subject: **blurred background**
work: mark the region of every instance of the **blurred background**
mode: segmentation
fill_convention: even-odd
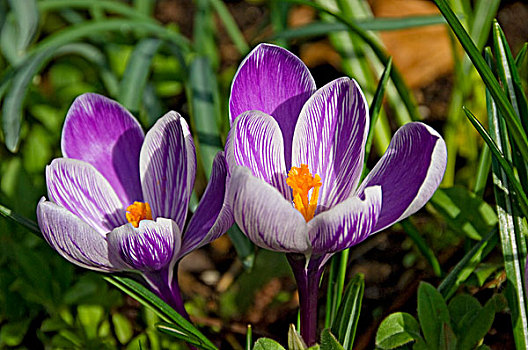
[[[129,1],[91,0],[0,0],[0,88],[2,132],[0,151],[0,211],[5,214],[8,209],[34,220],[37,201],[46,194],[44,170],[53,158],[60,157],[61,125],[74,98],[85,92],[98,92],[118,101],[136,115],[146,130],[166,111],[177,110],[191,122],[200,163],[194,195],[199,198],[207,182],[213,155],[223,144],[229,127],[227,106],[231,81],[241,60],[259,42],[274,42],[297,54],[310,68],[318,87],[344,74],[357,79],[370,104],[385,64],[378,51],[391,57],[405,84],[389,83],[368,163],[371,167],[384,151],[397,127],[411,120],[422,120],[445,136],[450,156],[441,194],[464,209],[461,215],[450,216],[438,198],[403,225],[397,225],[351,249],[348,258],[348,276],[360,272],[365,275],[365,294],[354,348],[373,349],[376,330],[382,319],[394,310],[415,313],[417,283],[423,279],[436,285],[473,244],[496,223],[492,187],[474,188],[482,141],[463,114],[462,105],[468,106],[477,116],[486,114],[484,86],[430,0],[318,0],[314,3],[357,24],[369,42],[324,10],[298,1],[142,0]],[[101,275],[75,267],[56,254],[40,237],[0,216],[0,348],[33,349],[56,348],[111,349],[182,349],[186,346],[156,331],[157,316],[104,281]],[[284,256],[255,248],[235,231],[186,257],[180,265],[180,283],[191,318],[214,343],[224,348],[243,349],[247,323],[253,326],[254,338],[266,336],[285,343],[289,323],[296,323],[298,302],[295,284]],[[505,33],[510,48],[516,55],[528,38],[528,4],[524,1],[449,1],[480,48],[491,43],[490,26],[495,16]],[[505,276],[499,249],[495,249],[460,287],[484,301],[500,289]],[[485,342],[493,349],[513,348],[509,315],[499,312]],[[411,233],[415,228],[435,259],[427,258]],[[519,68],[525,82],[528,69],[526,64]],[[321,288],[321,305],[324,301],[326,277]]]

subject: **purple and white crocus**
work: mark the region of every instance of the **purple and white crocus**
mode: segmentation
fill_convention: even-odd
[[[49,200],[41,199],[36,210],[39,226],[48,243],[67,260],[82,267],[103,272],[134,271],[141,273],[154,292],[183,315],[187,316],[180,294],[176,273],[178,260],[191,251],[219,237],[233,224],[232,212],[224,205],[227,169],[223,153],[219,153],[214,160],[211,178],[200,203],[185,230],[189,199],[194,185],[196,164],[195,148],[187,123],[177,112],[170,112],[159,119],[146,135],[137,120],[117,102],[96,94],[84,94],[76,99],[67,114],[62,133],[62,158],[54,159],[46,169],[46,177]]]
[[[270,44],[261,44],[252,51],[241,64],[232,84],[229,106],[232,126],[226,146],[226,158],[231,176],[228,197],[236,222],[246,235],[260,247],[286,253],[298,283],[301,312],[301,332],[308,345],[314,344],[316,337],[318,284],[324,265],[333,254],[359,243],[371,235],[416,212],[428,201],[440,183],[446,167],[446,148],[442,137],[430,127],[418,122],[406,124],[396,132],[385,154],[364,180],[360,183],[364,160],[364,150],[369,127],[368,105],[356,81],[346,78],[336,79],[317,90],[311,74],[300,59],[285,49]]]

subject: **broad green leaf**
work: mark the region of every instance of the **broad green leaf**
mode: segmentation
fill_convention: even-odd
[[[104,315],[104,310],[101,306],[97,305],[80,305],[77,309],[77,316],[80,322],[83,327],[85,332],[88,339],[92,339],[96,338],[97,334],[98,327],[102,320]]]
[[[457,349],[463,350],[464,349],[473,349],[478,343],[488,332],[492,326],[495,315],[495,300],[493,298],[488,301],[484,307],[480,307],[477,309],[468,311],[460,321],[459,328]]]
[[[288,349],[291,350],[303,350],[307,349],[307,346],[300,334],[296,331],[295,325],[291,324],[290,325],[288,331]]]
[[[124,75],[119,87],[118,101],[131,111],[135,112],[139,111],[140,105],[149,74],[152,60],[159,48],[162,42],[160,40],[151,38],[144,38],[135,47],[131,54],[126,67]]]
[[[448,308],[441,294],[431,285],[425,282],[420,282],[418,290],[418,317],[426,343],[433,349],[439,349],[442,339],[443,328],[450,325],[450,320]]]
[[[457,186],[455,187],[445,188],[437,190],[431,199],[430,202],[435,208],[445,219],[451,229],[468,237],[475,240],[481,240],[482,233],[490,231],[497,223],[497,217],[492,207],[483,200],[467,190],[465,187]]]
[[[133,335],[134,331],[131,323],[128,318],[123,315],[119,313],[112,314],[112,323],[114,327],[115,333],[117,338],[121,344],[125,344],[129,342]]]
[[[419,324],[413,316],[407,313],[402,312],[398,312],[390,315],[382,321],[377,331],[376,338],[376,346],[383,350],[394,349],[414,341],[421,339]]]
[[[255,343],[253,350],[286,350],[279,343],[271,339],[267,338],[259,338]]]
[[[324,329],[322,332],[321,336],[321,340],[320,349],[323,350],[344,350],[344,348],[339,342],[329,329]]]
[[[458,334],[465,330],[461,326],[466,315],[471,315],[480,312],[482,307],[476,298],[468,294],[461,294],[454,297],[450,302],[448,306],[449,312],[453,326],[454,331]]]
[[[353,347],[355,335],[360,313],[364,291],[364,276],[361,274],[356,274],[349,283],[346,289],[334,321],[333,320],[331,331],[342,345],[344,349],[352,349]]]

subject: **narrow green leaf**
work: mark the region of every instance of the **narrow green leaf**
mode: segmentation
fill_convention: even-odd
[[[129,278],[112,275],[108,275],[103,278],[135,299],[143,305],[154,311],[160,318],[166,322],[161,326],[168,331],[180,334],[185,340],[190,342],[205,349],[217,349],[214,345],[199,331],[188,321],[163,301],[151,291],[138,282]]]
[[[494,158],[500,165],[508,179],[514,191],[519,204],[525,216],[528,216],[528,199],[521,185],[514,174],[514,171],[511,165],[502,153],[495,142],[477,119],[468,109],[464,107],[464,111],[471,122],[487,144],[494,156]]]
[[[31,42],[38,28],[39,20],[39,15],[36,0],[8,0],[15,15],[17,28],[17,49],[19,52],[23,52]]]
[[[520,69],[522,68],[525,61],[528,50],[528,42],[524,44],[517,54],[516,59],[515,57],[515,62],[518,69]]]
[[[246,338],[246,343],[245,350],[251,350],[251,346],[253,342],[252,339],[252,329],[251,324],[249,324],[247,325]]]
[[[118,100],[123,105],[129,110],[133,112],[138,112],[149,74],[152,60],[161,45],[162,41],[158,39],[146,38],[139,41],[132,52],[129,59],[121,82],[119,87]]]
[[[498,242],[498,238],[497,229],[495,228],[486,235],[480,242],[473,246],[469,252],[462,258],[446,277],[438,287],[438,291],[443,295],[445,299],[449,299],[454,293],[460,284],[462,284],[470,275],[474,271],[476,267],[493,249]]]
[[[408,235],[431,266],[436,276],[442,276],[442,270],[434,252],[429,246],[423,238],[418,229],[414,226],[409,218],[400,222],[405,231],[407,235]]]
[[[218,87],[211,63],[207,57],[203,56],[196,56],[190,64],[188,93],[191,101],[191,113],[192,123],[197,139],[196,145],[198,154],[207,178],[211,175],[212,163],[217,153],[223,149],[219,126],[220,112],[220,105]]]
[[[31,232],[35,234],[39,237],[42,238],[39,227],[38,226],[34,221],[27,218],[14,212],[10,209],[2,205],[0,205],[0,215],[12,220],[17,223],[26,228]]]
[[[395,349],[414,341],[421,340],[420,327],[415,318],[410,314],[402,312],[398,312],[390,315],[382,321],[377,331],[375,343],[377,347],[384,350]]]
[[[367,138],[365,149],[365,158],[364,177],[366,174],[366,163],[368,159],[370,154],[375,127],[379,117],[383,100],[385,93],[386,88],[389,80],[390,74],[392,67],[392,58],[390,58],[387,65],[384,70],[377,87],[372,101],[369,109],[370,113],[370,126]]]
[[[179,327],[175,325],[161,322],[156,324],[156,328],[161,332],[182,340],[201,349],[209,350],[213,350],[217,349],[211,342],[205,343],[201,342],[200,340],[185,332]]]
[[[516,116],[514,110],[507,97],[503,92],[497,80],[483,58],[468,34],[445,0],[434,0],[437,6],[446,19],[476,68],[503,116],[506,122],[518,148],[524,158],[528,160],[528,139],[519,120]]]
[[[229,36],[241,55],[246,55],[249,51],[249,47],[244,37],[226,6],[223,1],[217,0],[209,0],[223,24]]]
[[[136,11],[146,16],[149,16],[153,14],[156,3],[154,0],[134,0],[133,3],[134,3],[134,7]]]
[[[490,231],[497,223],[497,217],[493,208],[483,200],[462,186],[454,186],[456,187],[443,188],[436,191],[430,202],[434,207],[445,219],[450,228],[456,232],[472,239],[480,241],[482,238],[481,234]]]
[[[441,294],[431,285],[425,282],[420,282],[418,290],[418,316],[424,337],[427,344],[433,349],[439,349],[442,341],[442,336],[444,325],[450,326],[450,318],[447,306]]]
[[[267,338],[259,338],[255,343],[253,350],[286,350],[279,343],[271,339]]]
[[[324,329],[321,334],[321,340],[320,349],[323,350],[343,350],[345,349],[339,342],[329,329]]]
[[[360,314],[364,290],[364,276],[361,274],[356,274],[349,283],[346,289],[335,319],[332,325],[331,331],[334,334],[345,349],[352,349],[353,347],[355,335]]]
[[[478,197],[482,198],[486,187],[488,177],[491,167],[491,151],[487,145],[483,145],[479,160],[477,171],[477,174],[475,178],[475,183],[473,191]]]

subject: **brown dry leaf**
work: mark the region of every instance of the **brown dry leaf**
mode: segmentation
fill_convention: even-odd
[[[439,77],[451,71],[453,67],[453,57],[446,25],[435,25],[402,30],[381,32],[380,35],[389,53],[393,58],[395,64],[402,74],[408,85],[412,88],[422,87],[430,83]],[[420,0],[370,0],[369,2],[376,17],[397,17],[430,15],[439,13],[435,6],[432,2]]]

